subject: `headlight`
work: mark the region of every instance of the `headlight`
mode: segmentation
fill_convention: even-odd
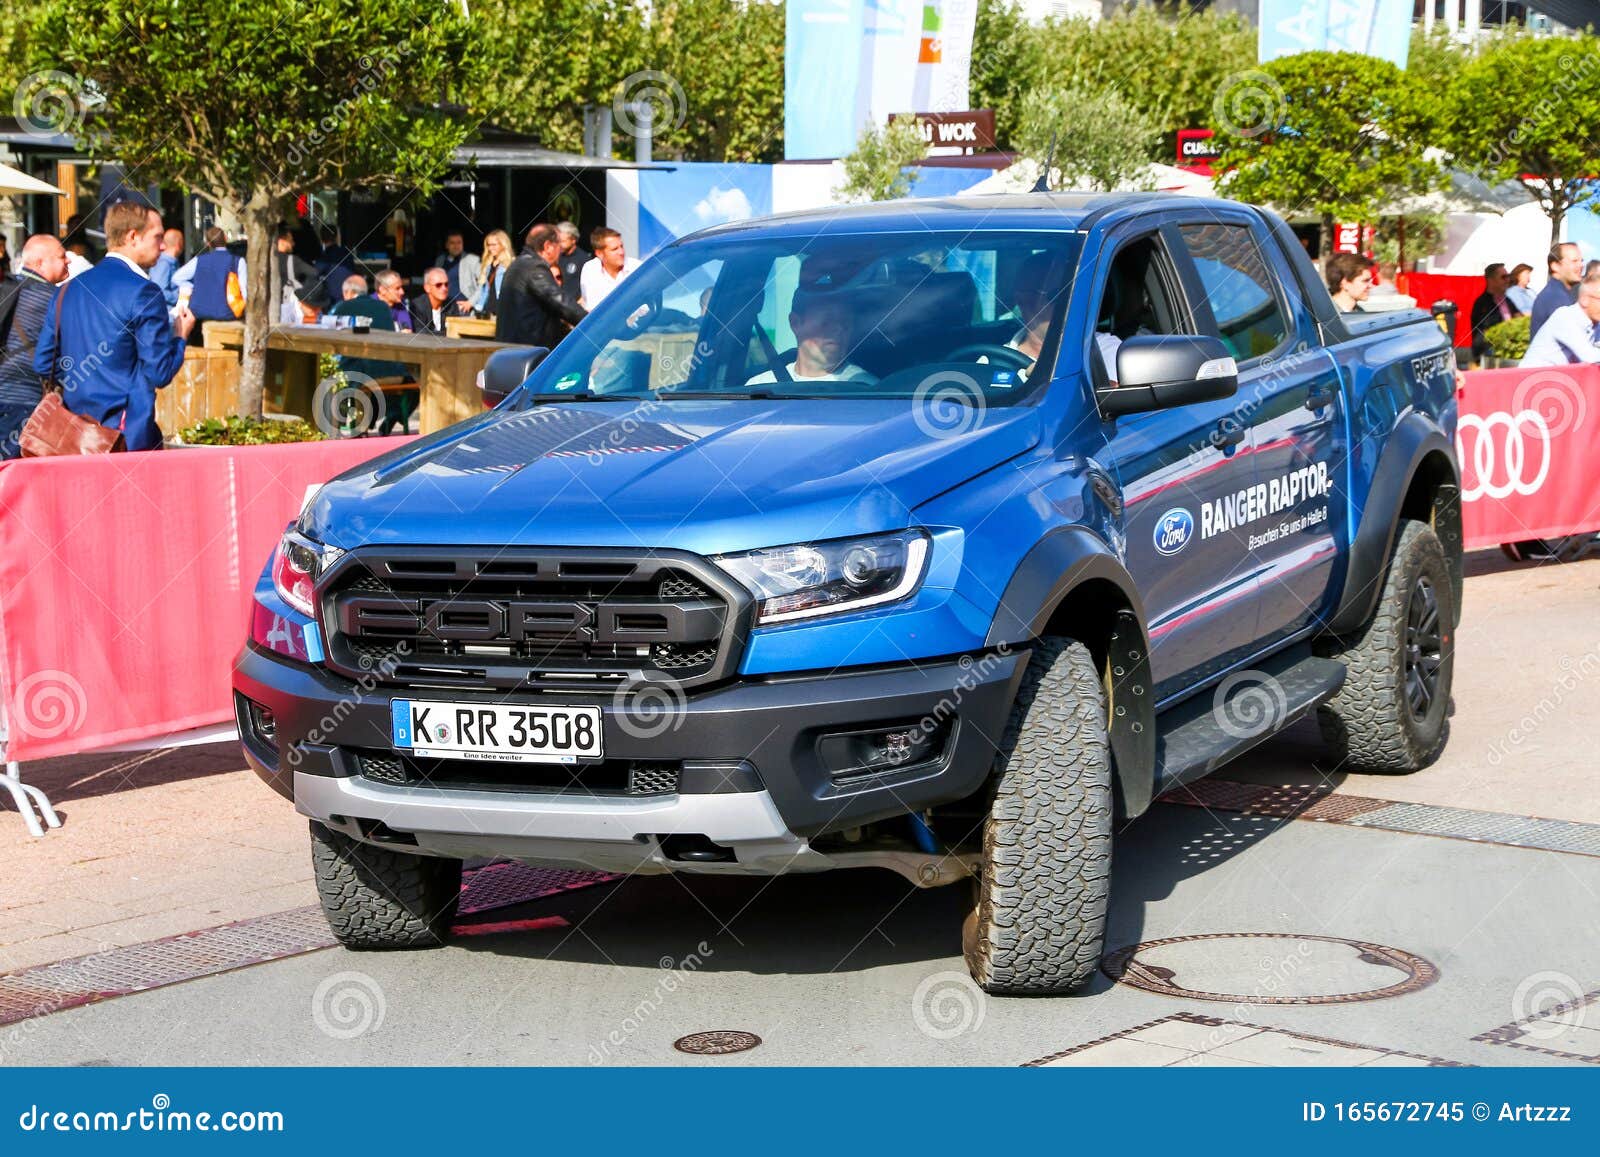
[[[309,617],[316,618],[313,593],[314,586],[324,572],[343,552],[338,548],[321,545],[290,529],[283,537],[274,558],[272,572],[275,589],[288,605]]]
[[[890,535],[772,548],[716,557],[712,560],[760,598],[758,625],[857,610],[896,601],[911,595],[923,578],[929,545],[928,535],[920,531],[908,531]]]

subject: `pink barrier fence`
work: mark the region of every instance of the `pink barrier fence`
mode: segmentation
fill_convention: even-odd
[[[297,515],[309,487],[410,439],[378,438],[271,446],[191,449],[0,463],[0,683],[6,735],[4,759],[21,761],[130,743],[231,719],[230,663],[245,638],[247,606],[260,570],[286,524]]]

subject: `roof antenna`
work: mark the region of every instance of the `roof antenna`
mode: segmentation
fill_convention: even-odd
[[[1030,191],[1036,193],[1046,193],[1051,191],[1049,181],[1050,171],[1053,164],[1053,159],[1057,141],[1057,133],[1053,131],[1047,154],[1046,162],[1035,183]]]

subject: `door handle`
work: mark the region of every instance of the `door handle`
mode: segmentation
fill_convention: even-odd
[[[1248,430],[1244,424],[1231,419],[1226,419],[1218,423],[1209,439],[1215,447],[1227,454],[1245,439]]]
[[[1320,410],[1332,404],[1335,399],[1335,391],[1330,387],[1324,387],[1318,384],[1313,384],[1308,391],[1303,407],[1312,411]]]
[[[1122,498],[1116,487],[1107,476],[1097,470],[1092,470],[1087,473],[1091,489],[1107,508],[1113,517],[1121,517],[1124,506]]]

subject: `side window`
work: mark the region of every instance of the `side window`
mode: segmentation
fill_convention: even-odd
[[[1241,224],[1182,225],[1181,232],[1191,253],[1198,276],[1217,323],[1218,335],[1240,362],[1270,354],[1288,338],[1288,325],[1275,291],[1273,278],[1249,228]]]
[[[1101,289],[1093,343],[1099,356],[1090,360],[1097,389],[1115,384],[1116,353],[1122,341],[1134,336],[1194,333],[1193,322],[1178,290],[1176,277],[1164,246],[1155,234],[1125,243],[1116,253]]]

